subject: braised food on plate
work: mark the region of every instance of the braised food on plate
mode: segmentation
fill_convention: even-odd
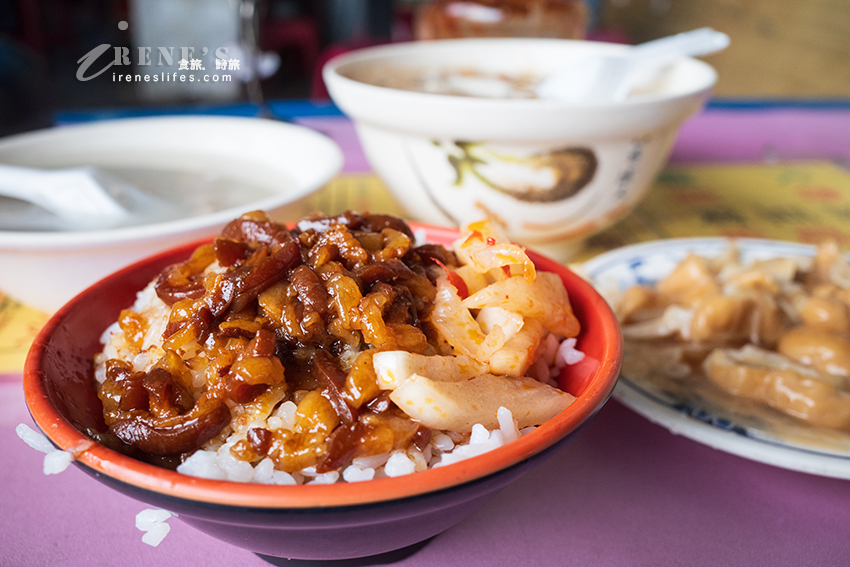
[[[623,375],[672,392],[732,421],[791,437],[807,437],[813,429],[825,438],[845,438],[850,428],[850,265],[833,242],[820,245],[814,257],[780,257],[743,263],[733,242],[724,254],[714,259],[689,254],[671,273],[651,286],[633,286],[616,299],[615,311],[621,324],[626,346]]]

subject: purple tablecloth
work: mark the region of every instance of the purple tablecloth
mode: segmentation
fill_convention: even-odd
[[[436,565],[493,566],[745,566],[847,565],[850,557],[850,490],[847,482],[788,471],[734,457],[671,434],[611,400],[573,441],[540,467],[505,490],[483,508],[451,530],[437,536],[413,554],[397,562],[398,566],[431,567]],[[5,382],[0,389],[5,404],[14,398],[20,403],[4,411],[0,425],[0,448],[5,456],[1,475],[5,495],[0,566],[82,565],[133,566],[169,565],[192,566],[230,565],[259,566],[267,563],[249,552],[224,544],[171,518],[171,532],[157,549],[143,544],[133,517],[147,506],[108,489],[73,467],[58,475],[46,477],[41,474],[41,454],[24,445],[15,435],[13,426],[26,419],[17,385]]]
[[[643,419],[612,399],[569,445],[462,523],[395,563],[401,566],[461,565],[606,566],[850,566],[850,483],[779,469],[723,453],[675,435]],[[66,565],[148,567],[152,565],[208,566],[217,565],[261,566],[267,563],[248,552],[219,542],[172,518],[172,531],[157,549],[143,544],[134,523],[136,514],[147,506],[104,487],[74,467],[56,476],[41,475],[42,456],[19,440],[13,430],[18,423],[29,423],[18,376],[0,378],[0,480],[4,498],[0,534],[0,566]],[[821,158],[850,161],[850,110],[769,109],[765,110],[708,110],[685,125],[673,155],[674,161],[698,161]],[[347,172],[368,168],[347,121],[333,117],[315,117],[300,122],[326,132],[344,146]]]

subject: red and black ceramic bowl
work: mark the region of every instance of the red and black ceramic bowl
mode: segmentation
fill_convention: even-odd
[[[188,245],[148,258],[105,278],[77,296],[56,313],[35,340],[24,369],[25,400],[37,425],[57,448],[78,453],[74,464],[107,486],[146,503],[177,513],[181,520],[214,537],[263,555],[314,560],[355,558],[390,552],[421,542],[457,524],[505,487],[557,450],[591,418],[610,396],[618,377],[623,352],[619,328],[610,308],[588,283],[558,263],[529,252],[538,269],[556,273],[563,279],[582,329],[576,346],[587,354],[583,362],[566,368],[559,381],[561,387],[578,397],[566,410],[522,438],[492,451],[458,463],[402,476],[355,483],[285,486],[215,480],[193,477],[142,462],[90,441],[84,431],[103,427],[101,404],[95,392],[91,358],[102,349],[98,338],[124,308],[134,303],[136,295],[162,268],[188,257],[195,246]],[[453,230],[423,226],[430,241],[448,245],[459,234]]]

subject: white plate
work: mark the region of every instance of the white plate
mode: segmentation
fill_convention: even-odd
[[[103,277],[139,259],[180,244],[215,235],[228,222],[249,210],[266,210],[278,221],[295,221],[312,211],[310,196],[334,177],[342,166],[343,156],[338,146],[325,136],[303,127],[259,118],[179,116],[112,120],[55,128],[8,137],[0,141],[0,163],[42,168],[54,168],[87,165],[108,168],[135,168],[155,170],[175,170],[222,177],[269,190],[266,196],[199,215],[102,230],[68,231],[24,231],[0,230],[0,290],[32,306],[47,311],[54,311],[79,292]]]
[[[628,407],[650,420],[678,434],[723,451],[749,459],[797,471],[838,478],[850,478],[850,450],[826,449],[822,446],[801,442],[794,443],[774,437],[764,431],[737,423],[716,415],[685,400],[677,399],[663,393],[649,391],[623,375],[620,379],[613,395]],[[669,273],[690,252],[709,257],[718,255],[728,246],[728,240],[721,238],[686,238],[655,241],[620,248],[595,257],[583,265],[583,272],[593,280],[603,293],[615,287],[620,290],[639,284],[651,284]],[[749,239],[736,239],[744,262],[781,256],[812,256],[816,250],[813,246],[780,241]]]

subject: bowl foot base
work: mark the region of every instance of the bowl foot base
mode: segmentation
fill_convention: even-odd
[[[256,553],[257,556],[272,565],[283,567],[361,567],[376,565],[390,565],[411,556],[427,545],[433,537],[400,549],[365,557],[345,559],[312,560],[308,559],[289,559]]]

